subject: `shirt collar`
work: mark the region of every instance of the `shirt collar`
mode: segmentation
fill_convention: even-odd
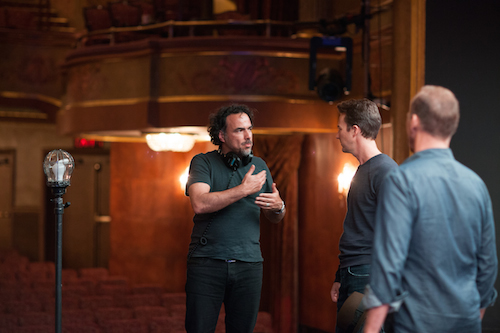
[[[407,159],[404,163],[406,163],[414,160],[419,158],[446,159],[454,159],[453,151],[449,148],[437,148],[435,149],[427,149],[414,154]]]

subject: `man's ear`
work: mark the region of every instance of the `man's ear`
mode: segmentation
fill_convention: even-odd
[[[219,131],[219,140],[224,143],[225,143],[225,139],[223,131]]]
[[[413,132],[420,128],[420,120],[417,114],[411,114],[410,118],[409,127],[410,131]]]
[[[361,134],[361,130],[359,126],[357,125],[353,125],[351,128],[352,132],[353,131],[352,135],[353,133],[353,136],[355,136],[359,134]]]

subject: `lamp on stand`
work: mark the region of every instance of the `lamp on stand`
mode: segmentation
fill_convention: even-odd
[[[62,216],[65,208],[69,206],[69,201],[64,205],[62,196],[66,193],[66,189],[70,184],[70,180],[75,164],[73,157],[67,152],[60,149],[50,151],[47,155],[43,163],[44,172],[47,178],[47,186],[51,188],[52,193],[54,196],[55,209],[54,210],[56,218],[56,255],[55,259],[56,263],[55,314],[55,329],[56,333],[61,333],[61,312],[62,294],[61,289],[62,285],[61,280],[62,258]]]

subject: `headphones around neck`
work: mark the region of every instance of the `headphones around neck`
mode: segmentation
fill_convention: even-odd
[[[232,152],[228,152],[227,154],[223,154],[219,149],[218,151],[219,155],[221,156],[223,160],[227,167],[234,171],[236,171],[239,167],[248,165],[251,161],[253,156],[252,152],[247,156],[240,158],[236,153]]]

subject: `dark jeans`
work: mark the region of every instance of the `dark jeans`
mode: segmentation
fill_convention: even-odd
[[[340,279],[341,287],[340,285],[339,295],[337,303],[337,314],[341,308],[344,303],[351,294],[356,291],[364,294],[365,287],[369,282],[370,264],[365,265],[360,265],[347,267],[340,269]],[[343,330],[336,326],[336,333],[345,333]],[[357,315],[361,316],[361,313],[357,313]]]
[[[262,262],[251,263],[238,261],[234,262],[229,262],[207,258],[192,258],[188,260],[187,271],[186,293],[187,297],[185,326],[188,333],[206,333],[215,331],[222,302],[225,306],[225,324],[227,333],[237,333],[252,332],[256,323],[259,307],[261,293],[263,269]]]

